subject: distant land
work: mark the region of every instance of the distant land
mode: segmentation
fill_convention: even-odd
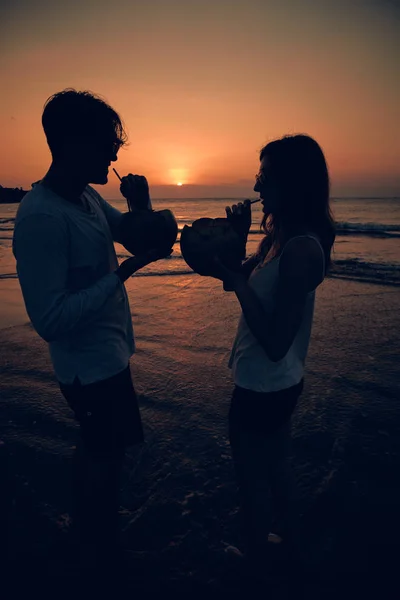
[[[28,191],[21,188],[7,188],[0,185],[0,204],[19,203]]]

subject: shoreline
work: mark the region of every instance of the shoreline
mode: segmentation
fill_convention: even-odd
[[[0,331],[6,329],[22,325],[30,325],[30,319],[26,312],[21,290],[19,284],[18,278],[2,279],[0,283],[0,302],[2,309],[0,316]],[[355,276],[332,272],[327,276],[327,280],[336,280],[345,282],[350,284],[371,286],[373,288],[377,288],[375,293],[379,293],[379,288],[392,288],[394,293],[398,293],[400,298],[399,283],[395,280],[389,280],[389,281],[364,278]],[[156,286],[160,277],[169,279],[173,277],[192,280],[198,277],[195,273],[169,274],[168,272],[162,275],[147,274],[131,279],[127,284],[128,295],[132,287],[138,279],[146,279],[150,277],[155,280]],[[148,283],[144,285],[150,285],[150,281]]]
[[[236,492],[227,434],[227,414],[232,385],[227,362],[239,312],[234,296],[223,292],[219,282],[194,276],[133,278],[128,285],[138,350],[130,362],[139,398],[147,443],[129,454],[123,479],[120,515],[123,545],[136,555],[127,588],[144,598],[156,593],[188,593],[194,598],[215,592],[221,598],[243,590],[237,576],[227,575],[223,557],[224,544],[237,542]],[[395,581],[400,532],[398,509],[400,499],[400,412],[398,402],[400,379],[398,371],[400,311],[398,289],[328,278],[317,292],[315,319],[306,371],[305,390],[293,419],[294,464],[305,531],[304,548],[319,564],[307,590],[308,598],[319,600],[331,592],[348,598],[369,591],[373,578],[383,586]],[[0,439],[6,442],[14,485],[13,493],[11,566],[20,580],[47,582],[64,586],[66,581],[75,582],[73,570],[62,550],[68,537],[68,476],[77,428],[57,386],[45,344],[28,324],[0,330],[2,377],[0,383]],[[271,582],[271,592],[284,593],[287,582]]]

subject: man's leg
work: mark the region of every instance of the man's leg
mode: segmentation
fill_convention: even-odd
[[[71,386],[61,385],[63,393],[73,410],[80,424],[81,440],[77,446],[74,458],[73,481],[74,516],[75,527],[81,547],[89,555],[96,555],[100,558],[113,555],[118,537],[118,518],[120,478],[126,447],[143,441],[143,433],[137,400],[129,368],[109,379],[86,386],[76,383]],[[97,552],[89,551],[95,547]]]
[[[118,501],[119,481],[124,455],[124,442],[115,430],[115,409],[120,395],[118,387],[119,376],[95,384],[81,385],[78,380],[71,385],[60,385],[61,390],[75,414],[80,426],[80,437],[73,458],[72,487],[73,518],[75,538],[79,545],[82,560],[87,561],[87,565],[106,554],[107,548],[114,546],[117,539]]]
[[[84,447],[83,442],[79,442],[74,455],[73,476],[73,515],[74,529],[81,552],[81,559],[89,564],[100,560],[107,560],[107,556],[112,556],[118,541],[118,518],[120,477],[123,461],[123,456],[111,458],[94,455]]]

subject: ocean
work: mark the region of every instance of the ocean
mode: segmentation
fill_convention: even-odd
[[[315,569],[306,582],[310,598],[321,598],[341,573],[347,582],[350,563],[358,586],[366,580],[363,569],[372,559],[381,584],[393,562],[393,540],[398,541],[400,490],[396,477],[400,467],[399,354],[400,200],[348,198],[332,201],[338,226],[334,278],[328,278],[318,289],[312,336],[308,353],[304,392],[293,417],[293,462],[304,535],[304,551]],[[120,512],[121,542],[133,559],[125,588],[147,599],[166,589],[189,594],[194,590],[221,598],[247,592],[225,565],[224,547],[239,543],[236,487],[229,446],[228,415],[233,383],[228,361],[241,309],[234,294],[224,292],[220,281],[192,274],[180,256],[178,244],[171,258],[156,263],[139,272],[126,285],[134,325],[137,351],[130,361],[145,431],[146,443],[128,452],[121,482]],[[75,587],[81,583],[70,557],[70,495],[68,474],[78,436],[73,416],[59,390],[46,343],[34,331],[24,310],[11,249],[16,204],[0,206],[0,439],[7,449],[12,483],[9,506],[11,572],[21,572],[31,589],[36,582]],[[181,227],[201,216],[223,216],[227,200],[180,200],[154,200],[154,209],[172,208]],[[255,204],[248,250],[250,254],[259,242],[260,205]],[[367,525],[378,523],[379,544]],[[286,589],[277,589],[273,577],[270,588],[287,598]],[[116,247],[121,259],[127,253],[120,246]],[[113,204],[126,211],[123,200]],[[392,282],[395,286],[364,283]]]
[[[334,264],[331,276],[367,282],[400,285],[400,198],[356,198],[333,198],[331,204],[337,227],[337,234],[333,255]],[[198,199],[153,199],[153,209],[158,210],[168,208],[174,213],[180,229],[201,217],[225,217],[225,207],[240,200],[200,198]],[[0,280],[17,278],[15,262],[11,249],[13,230],[18,204],[2,204],[0,208]],[[181,256],[178,238],[171,257],[152,264],[138,272],[135,276],[168,275],[184,275],[192,272]],[[248,240],[247,252],[248,256],[255,251],[261,239],[260,223],[262,218],[261,205],[256,203],[252,208],[252,225]],[[110,203],[122,211],[127,211],[125,199],[110,200]],[[126,250],[116,243],[117,256],[121,259],[129,256]]]

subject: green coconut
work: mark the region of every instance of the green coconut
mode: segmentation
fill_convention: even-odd
[[[192,226],[185,226],[181,233],[180,244],[182,256],[188,265],[198,274],[208,276],[213,274],[213,269],[212,262],[215,256],[226,266],[234,270],[238,270],[245,255],[246,240],[234,230],[231,223],[225,218],[201,218],[193,222]]]
[[[167,251],[173,246],[177,238],[178,228],[176,220],[173,214],[170,210],[153,211],[151,210],[137,210],[123,214],[120,226],[120,242],[131,254],[136,255],[143,253],[155,248]]]

